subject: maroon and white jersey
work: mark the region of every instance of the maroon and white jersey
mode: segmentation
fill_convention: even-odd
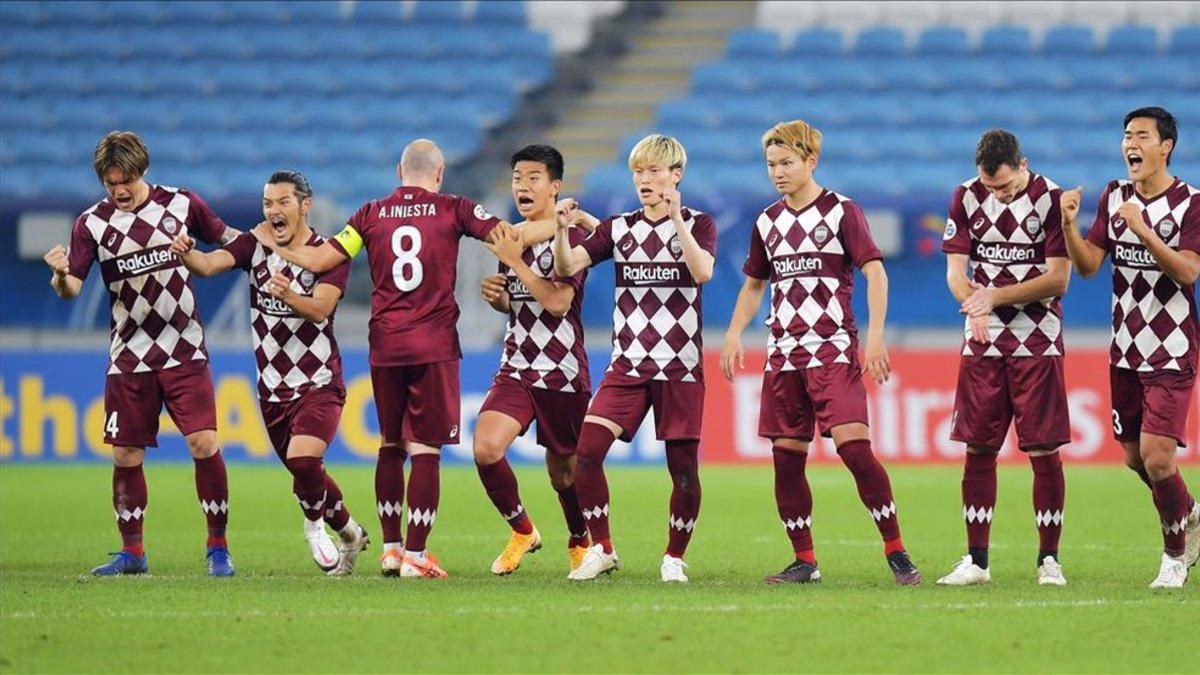
[[[1059,204],[1062,188],[1043,176],[1031,173],[1025,191],[1006,204],[999,202],[977,177],[958,185],[951,200],[942,246],[944,253],[968,255],[974,282],[990,288],[1008,286],[1037,278],[1047,272],[1047,258],[1067,258]],[[1018,305],[996,306],[990,316],[988,329],[991,340],[985,344],[971,340],[970,320],[966,321],[962,354],[970,356],[1002,357],[1058,356],[1063,354],[1061,297],[1054,298]]]
[[[385,197],[366,203],[352,216],[347,225],[330,243],[352,259],[364,245],[367,250],[373,285],[371,316],[369,328],[369,362],[376,366],[401,366],[443,362],[462,358],[456,324],[460,311],[454,295],[459,242],[464,235],[483,240],[500,221],[470,199],[431,192],[419,187],[401,186]]]
[[[590,392],[588,364],[580,315],[587,269],[571,277],[563,277],[554,273],[553,241],[545,241],[526,249],[522,257],[536,276],[569,285],[575,290],[570,308],[563,317],[555,316],[533,297],[529,290],[516,274],[504,264],[500,264],[500,272],[506,275],[510,309],[499,374],[519,380],[527,386],[562,392]],[[571,246],[580,245],[585,235],[577,228],[570,228]]]
[[[1177,178],[1170,188],[1155,197],[1147,199],[1138,194],[1130,180],[1111,181],[1101,195],[1095,220],[1087,235],[1087,240],[1109,252],[1112,258],[1112,333],[1110,361],[1114,366],[1143,372],[1168,371],[1195,372],[1198,334],[1194,285],[1180,285],[1161,269],[1153,256],[1117,213],[1126,201],[1134,200],[1142,209],[1143,216],[1160,239],[1173,249],[1200,252],[1200,191]]]
[[[131,212],[120,211],[108,197],[81,214],[73,226],[69,251],[69,274],[85,280],[94,260],[99,262],[102,277],[109,290],[112,315],[109,375],[159,371],[207,357],[203,331],[188,271],[168,248],[176,235],[186,231],[199,240],[215,245],[227,235],[227,227],[199,196],[185,189],[151,185],[147,201]]]
[[[614,259],[616,276],[612,359],[607,371],[646,379],[689,382],[703,382],[701,286],[696,283],[686,265],[674,223],[669,216],[651,222],[641,209],[607,218],[580,244],[590,256],[593,265],[609,258]],[[717,227],[709,215],[683,207],[681,216],[700,247],[715,256]]]
[[[271,295],[267,285],[277,270],[289,278],[292,292],[310,298],[319,284],[329,284],[344,292],[349,276],[350,261],[346,260],[332,269],[318,275],[286,262],[275,253],[260,244],[251,233],[243,233],[224,247],[233,257],[237,267],[247,272],[249,277],[251,319],[258,376],[258,392],[261,400],[274,403],[289,402],[299,398],[310,389],[328,386],[344,387],[340,355],[334,333],[334,312],[319,324],[301,317],[287,304]],[[314,232],[304,245],[319,246],[327,240]]]
[[[782,198],[763,211],[752,228],[748,253],[743,269],[746,276],[771,281],[771,310],[766,322],[770,330],[766,371],[786,371],[818,367],[835,363],[849,364],[857,360],[857,333],[851,305],[854,268],[882,258],[861,208],[846,197],[825,188],[813,203],[798,211],[790,208]]]

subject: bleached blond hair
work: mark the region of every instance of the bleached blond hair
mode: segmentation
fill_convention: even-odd
[[[776,145],[782,146],[797,152],[803,159],[820,154],[822,136],[821,132],[804,121],[798,119],[776,124],[763,135],[762,140],[764,152],[771,146]]]
[[[675,138],[660,134],[652,134],[640,140],[631,150],[628,160],[628,166],[632,170],[639,166],[645,167],[654,164],[658,164],[669,169],[683,169],[687,161],[686,151],[681,143]]]

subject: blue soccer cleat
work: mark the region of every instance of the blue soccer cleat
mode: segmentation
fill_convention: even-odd
[[[235,570],[228,549],[214,546],[208,548],[206,555],[207,566],[209,575],[215,577],[231,577],[235,575]]]
[[[123,550],[112,554],[112,558],[107,563],[93,568],[91,574],[97,576],[113,576],[129,574],[143,574],[149,572],[146,555],[138,556],[129,551]]]

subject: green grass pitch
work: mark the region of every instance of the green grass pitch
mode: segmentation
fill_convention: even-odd
[[[965,547],[957,467],[891,468],[907,546],[927,579],[919,589],[893,586],[872,521],[858,502],[849,473],[837,466],[813,469],[814,531],[824,584],[767,588],[759,579],[788,563],[791,551],[774,511],[770,467],[703,467],[704,505],[688,559],[691,585],[665,587],[656,576],[666,537],[668,480],[663,467],[611,469],[613,531],[623,570],[589,584],[568,583],[565,538],[556,500],[540,468],[519,468],[525,503],[548,544],[511,577],[495,579],[487,569],[508,535],[470,467],[443,468],[441,505],[430,545],[452,576],[446,581],[384,579],[378,574],[379,528],[374,511],[371,467],[333,466],[350,508],[375,538],[353,579],[324,579],[308,557],[289,477],[281,467],[231,465],[231,547],[239,574],[232,580],[208,579],[203,571],[203,524],[188,465],[150,464],[147,471],[150,494],[146,536],[152,576],[93,580],[85,571],[116,547],[107,467],[4,466],[0,471],[0,672],[591,671],[712,671],[1197,672],[1196,632],[1200,622],[1200,580],[1177,592],[1151,592],[1145,587],[1157,571],[1161,538],[1147,491],[1128,471],[1117,467],[1069,467],[1063,561],[1070,585],[1065,589],[1037,587],[1034,571],[1037,544],[1027,467],[1003,468],[992,538],[992,586],[946,590],[931,583],[958,558]],[[1195,468],[1184,473],[1200,486]]]

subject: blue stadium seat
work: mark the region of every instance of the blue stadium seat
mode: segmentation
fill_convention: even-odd
[[[138,97],[135,102],[121,105],[114,105],[111,112],[114,128],[126,129],[141,133],[145,131],[167,131],[177,129],[179,121],[176,105],[155,97]]]
[[[527,21],[526,4],[521,0],[494,0],[487,2],[476,2],[475,11],[472,19],[474,23],[485,25],[495,25],[502,28],[509,26],[516,26],[525,25]]]
[[[101,67],[93,69],[88,75],[91,89],[96,92],[108,96],[125,96],[134,97],[147,92],[147,68],[139,63],[123,64],[120,68]]]
[[[1061,56],[1091,56],[1097,51],[1097,44],[1095,35],[1091,27],[1083,25],[1063,25],[1050,28],[1045,34],[1042,45],[1041,52],[1048,55]]]
[[[460,0],[419,0],[412,16],[412,23],[427,24],[443,26],[456,24],[461,22],[465,19],[463,4]]]
[[[0,43],[0,54],[4,55],[6,60],[11,59],[19,61],[39,62],[49,59],[61,59],[71,51],[67,41],[68,30],[56,27],[22,30],[10,32],[6,30]],[[0,3],[1,7],[7,3]]]
[[[1160,89],[1167,92],[1178,89],[1193,90],[1200,88],[1200,53],[1193,57],[1182,57],[1172,56],[1153,59],[1133,59],[1128,63],[1126,71],[1129,75],[1129,87],[1135,90]]]
[[[0,109],[0,128],[6,133],[33,131],[43,129],[53,125],[54,121],[47,101],[41,98],[29,99],[14,97],[6,97],[5,103]]]
[[[46,19],[49,24],[59,26],[75,25],[82,26],[98,26],[106,24],[109,20],[109,8],[106,3],[95,0],[63,0],[65,1],[45,3]]]
[[[127,28],[124,32],[108,28],[91,27],[71,30],[64,33],[62,37],[64,44],[60,52],[60,59],[83,62],[110,61],[114,58],[125,59],[131,54],[131,41]]]
[[[88,151],[72,145],[67,135],[56,134],[24,133],[14,135],[7,139],[8,149],[14,156],[14,162],[18,163],[41,164],[64,164],[85,157]]]
[[[710,103],[720,115],[722,125],[732,128],[742,128],[749,127],[761,133],[784,117],[783,111],[775,98],[771,96],[760,95],[751,97],[741,98],[722,97],[715,100]]]
[[[92,90],[89,70],[81,65],[71,64],[56,64],[38,63],[30,67],[26,72],[27,78],[25,85],[30,93],[41,95],[85,94]]]
[[[79,97],[56,96],[49,101],[50,114],[54,121],[54,129],[55,133],[83,131],[97,134],[90,144],[94,145],[102,133],[114,128],[116,121],[114,114],[116,107],[110,99],[79,95]]]
[[[1063,135],[1060,130],[1036,127],[1031,129],[1022,130],[1017,134],[1023,155],[1029,159],[1031,170],[1038,171],[1042,163],[1058,162],[1067,158],[1062,141]]]
[[[1200,24],[1179,25],[1171,32],[1166,53],[1175,56],[1189,56],[1194,58],[1200,55]]]
[[[605,194],[632,192],[632,180],[628,168],[622,164],[602,164],[591,168],[584,179],[584,192],[595,192]]]
[[[1071,86],[1072,78],[1060,61],[1049,59],[1035,58],[1024,61],[1019,68],[1014,68],[1015,77],[1011,80],[1010,85],[1012,89],[1034,91],[1055,91],[1067,89]]]
[[[966,31],[960,28],[947,26],[939,26],[926,29],[919,35],[915,53],[920,56],[965,56],[971,51]]]
[[[903,31],[898,28],[890,27],[876,27],[864,31],[859,34],[855,43],[854,51],[858,56],[881,57],[902,57],[906,52],[906,40]]]
[[[769,59],[777,57],[782,51],[780,36],[778,32],[760,29],[744,28],[731,32],[725,51],[726,57],[732,59]]]
[[[699,103],[699,99],[693,97],[669,101],[659,106],[656,115],[656,119],[661,126],[683,126],[715,129],[720,127],[723,122],[720,112],[714,108]]]
[[[1156,29],[1150,26],[1138,25],[1126,25],[1115,27],[1109,32],[1105,41],[1105,51],[1109,54],[1118,55],[1123,54],[1144,55],[1148,52],[1158,52],[1158,34]]]
[[[223,3],[206,0],[174,0],[162,4],[163,13],[161,21],[164,25],[179,26],[199,26],[220,24],[227,20],[226,7]]]
[[[997,26],[985,30],[981,37],[979,53],[984,56],[1005,57],[1027,55],[1033,51],[1030,31],[1022,26]]]
[[[127,50],[127,58],[132,60],[159,61],[185,60],[194,57],[198,49],[204,49],[207,45],[199,39],[190,39],[188,35],[169,31],[153,30],[140,30],[134,39],[119,38],[123,43],[123,48]]]
[[[290,19],[293,24],[322,27],[332,27],[346,21],[348,14],[343,8],[340,0],[307,0],[303,2],[294,2],[289,4]]]
[[[1114,125],[1112,129],[1093,128],[1064,129],[1060,137],[1065,160],[1076,162],[1096,160],[1101,161],[1118,157],[1121,134],[1117,132]]]
[[[286,71],[255,63],[226,62],[215,65],[212,69],[212,80],[219,94],[231,93],[240,94],[266,94],[278,91],[282,86],[286,86],[289,80],[285,79]]]
[[[840,56],[845,51],[844,46],[843,35],[840,31],[817,28],[796,33],[791,44],[786,51],[789,56],[806,58]]]
[[[865,133],[847,130],[829,134],[822,139],[821,159],[834,163],[845,162],[857,162],[871,159],[876,156],[875,148],[870,144]]]
[[[224,99],[220,98],[211,99],[201,99],[190,101],[178,108],[179,130],[183,132],[198,132],[202,130],[231,129],[241,128],[240,110],[232,109]]]
[[[46,21],[45,3],[31,0],[10,0],[0,4],[0,17],[5,25],[25,27],[42,26]]]
[[[948,126],[964,126],[975,123],[975,113],[960,96],[953,94],[917,94],[906,97],[907,103],[905,107],[909,114],[909,125],[915,128],[942,128]]]
[[[887,93],[866,97],[849,93],[840,100],[837,105],[846,119],[846,124],[866,128],[897,127],[909,120],[904,95],[893,92]]]
[[[224,3],[226,21],[234,25],[253,26],[266,31],[275,25],[288,23],[290,19],[289,5],[305,3],[286,3],[275,0],[252,0],[254,1],[228,2]]]
[[[716,61],[699,66],[692,71],[692,89],[696,92],[711,92],[719,94],[725,92],[745,92],[757,89],[758,81],[748,70],[734,63],[723,61]]]
[[[141,28],[161,25],[165,15],[162,2],[148,1],[133,3],[122,3],[106,2],[110,7],[109,13],[111,26],[116,27],[128,28],[134,26]],[[114,5],[121,5],[116,9]]]

